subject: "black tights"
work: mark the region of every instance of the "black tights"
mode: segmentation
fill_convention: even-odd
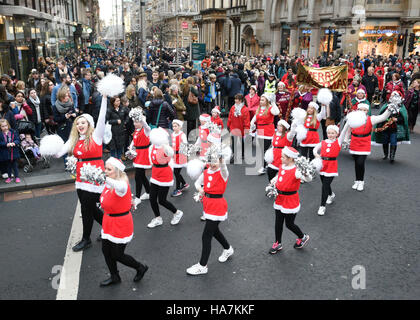
[[[181,173],[182,168],[174,168],[174,173],[176,181],[176,189],[179,190],[183,187],[186,183]]]
[[[200,261],[200,265],[205,266],[207,265],[208,259],[210,255],[211,249],[211,242],[213,237],[220,243],[225,250],[229,249],[231,247],[227,241],[224,236],[219,229],[219,225],[220,221],[213,221],[207,219],[203,232],[202,237],[202,253]]]
[[[314,147],[305,147],[301,146],[300,149],[300,151],[301,155],[310,160],[310,161],[314,159],[314,156],[313,151]]]
[[[143,269],[146,267],[137,261],[131,256],[124,253],[127,244],[117,244],[110,241],[106,239],[102,239],[102,250],[106,263],[111,274],[112,275],[118,274],[117,261],[125,265],[134,269]]]
[[[142,189],[142,186],[144,186],[147,194],[151,193],[150,192],[150,185],[145,173],[146,171],[146,169],[142,168],[136,168],[135,171],[136,192],[136,198],[140,198]]]
[[[94,219],[101,225],[102,225],[103,212],[98,208],[97,203],[100,203],[100,193],[96,193],[85,191],[86,190],[77,189],[77,193],[81,206],[81,210],[83,226],[83,239],[89,240],[92,230]]]
[[[353,156],[355,163],[355,167],[356,181],[364,181],[365,166],[365,162],[367,157],[367,155],[353,155]]]
[[[322,191],[321,202],[321,206],[325,206],[328,196],[332,195],[332,193],[331,184],[334,178],[335,177],[328,177],[321,175],[320,176],[322,184]]]
[[[278,172],[279,171],[268,166],[267,169],[267,174],[269,182],[277,175]]]
[[[150,203],[155,216],[155,217],[159,217],[160,216],[159,205],[161,205],[175,214],[177,210],[172,203],[167,200],[167,196],[169,191],[169,186],[165,187],[163,186],[159,186],[151,182],[150,187]]]
[[[297,225],[295,225],[294,221],[296,217],[296,214],[286,214],[282,212],[279,210],[275,210],[276,217],[275,222],[275,234],[276,240],[279,244],[281,243],[283,228],[283,224],[285,220],[286,227],[298,236],[300,239],[304,237],[304,235],[301,230]]]

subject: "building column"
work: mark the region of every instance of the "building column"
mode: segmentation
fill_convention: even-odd
[[[272,54],[275,55],[276,53],[280,54],[281,44],[282,38],[281,40],[282,34],[282,30],[281,26],[274,26],[272,30],[272,37],[271,41],[272,45]]]
[[[319,56],[320,38],[320,25],[318,24],[314,24],[313,26],[312,24],[310,39],[309,53],[308,54],[309,58],[317,57]]]
[[[290,36],[289,51],[289,55],[294,55],[298,54],[299,36],[298,29],[298,25],[296,24],[291,24],[290,27]]]

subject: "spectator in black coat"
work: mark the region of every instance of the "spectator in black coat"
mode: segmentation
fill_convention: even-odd
[[[169,129],[171,121],[176,118],[176,114],[174,110],[164,99],[162,91],[159,89],[155,89],[153,98],[149,106],[149,111],[147,115],[147,123],[154,126],[161,127],[165,129]],[[162,105],[161,111],[159,117],[159,110]]]
[[[0,119],[6,119],[10,125],[12,129],[15,129],[16,125],[16,121],[14,115],[14,114],[10,109],[9,105],[0,97]]]
[[[230,109],[231,106],[234,105],[235,101],[234,103],[235,98],[234,98],[236,95],[241,93],[241,89],[242,83],[240,79],[239,78],[238,74],[232,72],[231,74],[230,81],[230,88],[227,93],[229,98],[228,101],[228,108]]]
[[[375,92],[375,89],[378,88],[378,80],[374,73],[374,70],[372,66],[367,69],[368,71],[363,77],[361,82],[365,87],[367,91],[367,98],[370,103],[372,102],[372,98]]]
[[[327,126],[327,118],[328,120],[328,124],[333,124],[337,125],[340,123],[342,114],[340,103],[340,100],[335,92],[332,92],[333,96],[333,98],[329,105],[326,109],[326,117],[323,119],[321,121],[322,130],[323,134],[323,138],[324,140],[328,138],[326,130]],[[319,102],[318,103],[321,105]]]
[[[52,89],[54,88],[54,84],[51,80],[46,80],[43,85],[41,90],[40,97],[41,116],[44,122],[48,134],[53,134],[55,133],[57,128],[57,124],[54,120],[53,110],[52,108],[51,101],[51,97]]]
[[[106,120],[111,126],[112,135],[112,139],[108,145],[112,156],[120,160],[123,154],[126,142],[126,125],[129,119],[129,113],[128,109],[124,107],[121,103],[121,99],[117,96],[110,99],[110,106],[107,111]]]

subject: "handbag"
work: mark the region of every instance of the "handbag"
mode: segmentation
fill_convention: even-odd
[[[160,117],[163,104],[163,102],[160,106],[158,116],[156,122],[156,124],[155,125],[151,124],[150,127],[152,129],[154,129],[158,127],[158,125]]]
[[[188,97],[188,103],[193,104],[198,104],[198,97],[196,97],[190,90]]]
[[[33,122],[21,120],[16,123],[16,130],[20,133],[35,133],[35,126]]]

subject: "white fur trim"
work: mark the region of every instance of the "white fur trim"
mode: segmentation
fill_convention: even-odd
[[[278,169],[280,168],[276,167],[270,163],[269,162],[268,167],[269,167],[277,171],[280,170]]]
[[[370,110],[369,109],[369,105],[365,103],[359,103],[357,106],[357,110],[362,109]]]
[[[358,151],[349,150],[350,155],[351,154],[360,155],[370,155],[371,153],[372,152]]]
[[[315,109],[318,113],[319,109],[319,105],[316,103],[312,101],[308,104],[308,107],[310,107],[310,106],[314,108],[315,108]]]
[[[282,153],[287,156],[291,158],[292,158],[296,159],[299,155],[300,154],[296,151],[295,153],[290,147],[285,146],[287,147],[284,147]]]
[[[133,167],[137,168],[150,169],[152,168],[152,165],[145,165],[137,164],[133,162]]]
[[[78,189],[94,193],[102,193],[105,187],[105,185],[102,186],[98,186],[90,183],[82,182],[77,182],[76,180],[75,184],[75,188]]]
[[[101,232],[101,238],[104,239],[108,240],[114,243],[120,244],[124,244],[129,242],[132,240],[133,236],[133,234],[128,237],[122,238],[118,238],[108,234],[105,234],[102,229]]]
[[[280,120],[279,120],[277,124],[279,124],[279,123],[284,126],[287,130],[290,128],[290,124],[288,123],[283,119],[282,119]]]
[[[178,124],[182,129],[183,125],[183,121],[176,119],[175,119],[171,122]]]
[[[334,130],[338,135],[340,130],[339,127],[336,125],[329,125],[328,127],[327,125],[326,131],[328,132],[329,129]]]
[[[186,168],[187,167],[187,163],[183,164],[176,164],[174,161],[173,166],[173,168]]]
[[[92,128],[95,128],[95,125],[93,117],[89,114],[85,113],[80,116],[84,118],[85,118],[89,123]]]
[[[321,170],[320,175],[328,177],[333,177],[338,176],[338,173],[332,173],[322,172]]]
[[[113,157],[111,157],[106,161],[106,165],[108,163],[115,167],[121,171],[125,172],[125,165],[119,160]]]
[[[273,137],[271,136],[262,136],[257,134],[257,138],[267,140],[272,140]]]
[[[203,215],[206,219],[214,221],[225,221],[228,217],[228,212],[227,212],[222,216],[215,216],[217,215],[208,214],[203,211]]]
[[[291,209],[287,209],[281,206],[282,205],[277,205],[275,202],[273,206],[275,210],[281,210],[282,213],[289,214],[294,214],[299,212],[300,210],[301,206],[299,203],[299,206],[295,208]]]
[[[165,187],[169,186],[173,186],[173,182],[174,182],[173,180],[169,182],[162,182],[158,181],[153,178],[150,178],[150,183],[152,183],[159,186],[163,186]]]

